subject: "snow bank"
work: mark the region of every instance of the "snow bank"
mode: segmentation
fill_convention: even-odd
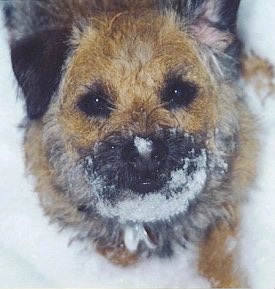
[[[255,53],[259,56],[265,58],[275,65],[275,4],[274,0],[241,0],[240,8],[238,18],[239,16],[239,33],[240,37],[245,44],[245,50],[248,54]]]
[[[242,234],[241,247],[241,260],[248,273],[248,281],[251,288],[260,289],[266,289],[275,288],[275,164],[274,160],[275,156],[275,94],[274,87],[267,97],[259,99],[259,95],[266,95],[267,90],[263,87],[262,91],[257,91],[256,85],[252,79],[251,83],[246,84],[247,98],[248,104],[257,116],[259,121],[260,132],[259,137],[261,153],[258,165],[258,171],[259,173],[254,186],[250,193],[250,198],[248,203],[243,212]],[[256,55],[270,62],[275,68],[275,2],[272,0],[242,0],[240,8],[238,28],[240,36],[245,45],[244,50],[249,55]],[[275,83],[274,76],[273,79],[268,79],[269,83]]]
[[[248,278],[250,287],[260,289],[268,289],[275,288],[275,164],[274,160],[275,154],[275,92],[272,99],[269,99],[263,104],[263,111],[259,116],[262,127],[262,131],[260,135],[261,149],[261,158],[258,165],[259,174],[254,187],[250,193],[250,198],[248,203],[244,209],[243,215],[241,247],[241,260],[248,273]],[[250,96],[253,99],[258,97],[251,91]],[[262,105],[257,99],[254,99],[254,104],[258,102],[258,106]]]

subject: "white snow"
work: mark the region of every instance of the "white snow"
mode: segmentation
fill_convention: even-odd
[[[241,261],[248,274],[248,283],[251,288],[260,289],[266,289],[275,288],[275,164],[274,160],[275,156],[275,91],[267,97],[263,98],[260,96],[267,95],[264,88],[258,95],[252,82],[246,88],[248,99],[248,104],[252,110],[258,117],[261,130],[259,134],[260,147],[261,153],[258,168],[259,175],[256,180],[255,186],[251,189],[249,201],[243,211],[242,225],[241,229],[241,249],[240,253]],[[245,44],[245,50],[248,55],[256,55],[269,61],[275,67],[275,4],[274,0],[242,0],[239,15],[238,29],[240,37]],[[271,81],[275,84],[275,78]]]
[[[275,4],[274,0],[241,0],[240,8],[238,18],[239,16],[239,33],[240,37],[245,43],[245,50],[248,54],[255,53],[259,56],[268,60],[275,65],[275,35],[274,31],[275,27]]]
[[[188,175],[187,170],[190,160],[186,158],[184,167],[171,173],[171,179],[165,187],[160,192],[147,194],[143,196],[134,193],[132,199],[124,200],[115,205],[109,204],[105,201],[99,200],[96,205],[97,209],[103,216],[110,217],[118,217],[121,224],[125,224],[129,221],[138,222],[152,222],[160,220],[166,220],[173,216],[186,211],[188,207],[189,202],[195,198],[197,194],[199,194],[203,188],[206,180],[206,155],[205,151],[202,151],[201,155],[195,159],[191,160],[197,164],[197,170],[192,174]],[[165,193],[167,189],[171,192],[171,196],[168,200]],[[180,192],[176,192],[178,188],[182,188]]]
[[[266,129],[262,146],[263,154],[261,162],[259,164],[259,170],[261,173],[258,178],[255,187],[251,192],[251,196],[250,203],[245,207],[244,212],[243,224],[242,225],[243,229],[242,233],[243,237],[241,242],[242,248],[241,254],[243,265],[247,268],[249,276],[249,282],[252,288],[275,288],[275,207],[274,203],[275,187],[274,165],[275,147],[274,131],[275,125],[275,120],[272,125],[272,129]],[[275,101],[267,103],[273,111],[273,117],[274,119],[275,105]]]
[[[149,139],[145,139],[141,137],[136,136],[134,140],[134,144],[138,151],[140,155],[145,156],[149,155],[151,153],[152,149],[153,141]]]
[[[261,155],[258,165],[258,170],[259,174],[256,180],[255,186],[251,189],[249,202],[244,208],[242,221],[241,242],[241,260],[243,267],[247,269],[249,284],[252,288],[263,289],[275,288],[275,164],[274,160],[275,156],[275,92],[263,101],[261,102],[252,83],[247,86],[247,91],[249,94],[249,104],[251,108],[257,115],[259,119],[259,125],[261,129],[259,136]]]
[[[63,287],[158,288],[209,288],[208,282],[197,275],[194,264],[196,255],[194,250],[179,251],[175,259],[167,260],[152,259],[126,269],[109,264],[106,260],[91,249],[84,249],[81,244],[75,242],[69,248],[68,241],[71,235],[70,231],[58,232],[58,226],[48,224],[48,220],[43,214],[38,204],[37,196],[33,191],[24,174],[23,155],[21,147],[22,139],[22,132],[17,126],[23,116],[21,100],[16,99],[16,90],[13,79],[4,31],[0,27],[0,94],[1,102],[0,125],[0,207],[0,288]],[[260,289],[270,289],[275,288],[275,165],[274,161],[275,153],[275,95],[271,96],[264,102],[260,102],[254,92],[253,86],[249,86],[247,90],[249,94],[249,104],[260,119],[262,130],[260,137],[262,150],[259,165],[260,173],[251,192],[251,197],[243,212],[241,251],[241,261],[248,274],[248,280],[251,288]],[[275,36],[274,32],[275,24],[275,9],[274,0],[242,0],[241,6],[239,31],[246,44],[246,49],[268,59],[275,64]],[[134,237],[131,228],[128,237],[128,244],[134,248]]]

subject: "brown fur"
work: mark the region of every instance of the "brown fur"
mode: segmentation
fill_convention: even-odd
[[[229,208],[232,213],[232,222],[229,226],[226,222],[220,222],[209,234],[201,244],[199,258],[199,271],[210,280],[215,288],[241,288],[246,287],[246,283],[245,272],[237,265],[238,251],[238,238],[240,218],[241,203]],[[245,117],[246,122],[243,127],[242,139],[239,140],[243,145],[240,153],[236,159],[234,174],[232,176],[232,183],[234,190],[241,191],[245,190],[253,181],[256,175],[255,160],[250,156],[254,153],[259,150],[257,142],[253,140],[254,129],[247,133],[247,129],[253,127],[250,117]],[[228,244],[232,239],[235,244],[236,245],[228,250]],[[245,111],[241,112],[245,115]]]
[[[104,138],[111,132],[120,131],[123,126],[135,133],[142,134],[154,131],[156,125],[172,127],[179,126],[184,128],[191,133],[205,130],[205,126],[214,128],[215,116],[211,102],[215,97],[213,86],[205,87],[204,83],[210,83],[209,75],[198,65],[193,67],[192,76],[187,68],[200,61],[198,53],[193,51],[193,46],[188,38],[183,38],[179,28],[174,26],[172,20],[163,18],[148,12],[137,22],[142,12],[135,14],[119,14],[106,19],[97,20],[100,26],[96,32],[89,28],[79,41],[79,48],[70,62],[64,82],[64,89],[61,93],[67,96],[63,99],[60,121],[69,135],[73,135],[78,147],[89,145]],[[156,96],[156,89],[161,88],[166,71],[175,70],[179,74],[183,71],[187,79],[196,81],[202,88],[201,95],[188,112],[183,111],[173,114],[162,107],[160,101]],[[98,122],[91,123],[86,117],[75,111],[75,103],[82,93],[79,87],[99,78],[104,78],[109,91],[111,91],[117,106],[116,110],[108,121],[102,127]],[[214,116],[205,123],[206,115]],[[179,63],[185,63],[184,67],[177,67]],[[140,35],[133,40],[132,34]],[[132,94],[132,87],[135,87],[135,95]],[[112,30],[110,30],[110,23],[112,23]],[[147,27],[150,22],[150,31]],[[141,112],[144,117],[139,117]],[[142,48],[138,44],[142,42]]]
[[[199,258],[199,268],[203,275],[210,279],[213,285],[218,288],[239,288],[245,285],[239,281],[243,278],[242,277],[239,271],[238,273],[234,264],[235,252],[229,251],[227,247],[228,247],[228,241],[232,238],[236,238],[236,232],[225,225],[221,225],[211,232],[206,240],[202,245]]]
[[[260,99],[264,102],[268,97],[272,95],[275,90],[275,85],[273,80],[275,75],[274,68],[269,62],[259,57],[253,55],[251,56],[244,56],[242,60],[242,74],[245,81],[250,84],[254,86],[257,93]]]

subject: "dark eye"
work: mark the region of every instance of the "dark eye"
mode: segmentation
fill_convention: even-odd
[[[171,79],[173,80],[168,80],[163,92],[162,100],[165,102],[167,107],[174,109],[172,108],[178,109],[176,108],[186,107],[191,103],[192,103],[196,96],[198,91],[198,87],[194,84],[190,82],[181,80],[182,79]]]
[[[90,91],[82,97],[78,103],[78,108],[89,116],[98,117],[107,117],[113,109],[113,105],[111,103],[108,98],[103,91],[96,89],[90,89]]]

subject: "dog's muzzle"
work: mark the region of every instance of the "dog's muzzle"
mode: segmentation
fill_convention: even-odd
[[[172,178],[172,172],[176,171],[184,167],[188,176],[197,169],[196,164],[196,159],[201,155],[202,151],[201,145],[196,142],[193,136],[185,134],[181,137],[177,135],[173,137],[167,133],[163,136],[133,136],[128,138],[124,138],[117,136],[112,136],[97,146],[94,155],[93,168],[95,173],[104,180],[105,184],[110,187],[115,187],[120,190],[127,190],[137,194],[143,195],[158,192],[163,189]],[[108,198],[111,194],[107,194],[102,198]],[[119,198],[117,192],[115,197]]]
[[[204,189],[207,182],[207,174],[208,158],[207,151],[200,137],[196,137],[192,135],[171,130],[160,133],[156,135],[147,136],[135,135],[127,137],[115,134],[98,143],[85,159],[85,169],[90,191],[84,205],[84,211],[93,212],[100,216],[103,220],[111,220],[119,225],[124,230],[124,242],[129,250],[135,250],[142,243],[152,250],[155,245],[149,236],[156,233],[153,224],[168,223],[173,219],[182,218],[188,210],[189,206]]]
[[[173,131],[166,131],[157,135],[145,136],[131,136],[127,137],[119,135],[112,135],[96,145],[91,156],[87,157],[87,162],[86,169],[92,192],[96,199],[96,207],[99,213],[104,216],[118,219],[120,223],[126,223],[130,221],[144,222],[170,218],[170,217],[183,211],[188,207],[188,202],[196,196],[203,188],[205,184],[207,176],[206,172],[207,162],[207,157],[206,150],[199,138],[186,133],[181,133]]]
[[[136,136],[134,139],[125,144],[124,148],[122,150],[121,156],[122,160],[127,168],[132,174],[131,178],[131,182],[125,181],[123,185],[125,189],[129,189],[137,193],[144,194],[153,192],[158,191],[163,187],[170,177],[169,173],[166,169],[169,151],[165,143],[158,139],[144,138]]]

